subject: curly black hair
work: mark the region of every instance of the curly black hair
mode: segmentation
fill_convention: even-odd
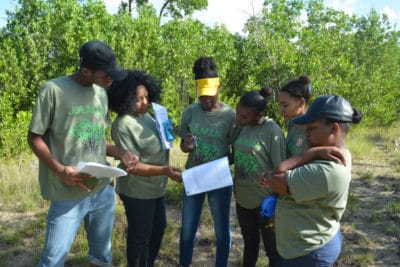
[[[109,105],[109,109],[115,112],[119,115],[133,114],[135,112],[136,92],[138,86],[143,85],[147,89],[149,102],[157,102],[160,100],[161,88],[159,81],[149,74],[142,71],[136,70],[127,70],[128,74],[127,77],[120,81],[114,81],[108,89],[107,92]]]

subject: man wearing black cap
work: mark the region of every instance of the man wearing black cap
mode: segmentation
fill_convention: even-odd
[[[79,57],[80,68],[75,73],[48,81],[40,89],[29,128],[28,143],[33,151],[39,159],[39,179],[42,197],[51,201],[47,219],[46,239],[38,266],[62,266],[82,221],[84,219],[89,247],[88,253],[91,266],[110,266],[112,261],[111,252],[111,237],[114,220],[114,189],[110,184],[110,178],[97,179],[86,174],[77,173],[76,168],[77,163],[82,161],[106,164],[106,155],[121,159],[126,165],[133,168],[138,159],[136,155],[107,143],[105,137],[105,129],[108,124],[107,108],[108,104],[105,90],[113,81],[123,79],[127,74],[117,63],[115,54],[111,47],[103,42],[97,40],[87,42],[80,48]]]

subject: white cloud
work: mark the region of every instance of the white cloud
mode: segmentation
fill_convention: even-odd
[[[216,24],[223,24],[233,33],[242,31],[245,23],[251,15],[259,14],[261,12],[264,0],[208,0],[208,6],[207,10],[194,12],[194,18],[198,19],[209,26],[213,26]],[[350,16],[356,13],[357,15],[366,14],[370,11],[371,8],[375,8],[380,14],[385,13],[393,24],[394,23],[400,24],[400,10],[397,12],[392,8],[400,4],[384,0],[383,1],[389,3],[382,9],[383,4],[378,9],[378,3],[382,3],[381,0],[324,0],[324,5],[337,10],[341,10]],[[107,8],[110,13],[116,13],[120,2],[119,0],[104,0]],[[149,2],[154,5],[158,13],[165,0],[150,0]],[[302,14],[301,19],[306,19],[306,17]]]
[[[104,2],[109,13],[113,14],[117,13],[119,5],[120,5],[120,1],[114,0],[104,0]]]
[[[352,16],[357,5],[358,0],[326,0],[325,3],[326,5],[331,7],[332,8],[337,10],[341,10],[348,15]]]
[[[208,0],[209,4],[207,10],[203,11],[196,12],[195,15],[196,18],[203,21],[206,24],[211,26],[216,23],[220,24],[224,24],[231,32],[241,32],[247,19],[252,15],[258,14],[262,9],[263,4],[263,0]]]
[[[382,11],[381,14],[383,14],[383,13],[387,15],[390,21],[394,21],[399,19],[399,14],[395,11],[389,7],[387,6],[385,6]]]
[[[205,23],[206,25],[213,26],[216,24],[223,24],[232,32],[241,32],[248,17],[255,14],[259,13],[262,9],[263,4],[263,0],[208,0],[208,6],[207,10],[201,11],[196,11],[194,14],[194,18],[198,19]],[[120,1],[112,0],[104,0],[108,11],[111,13],[115,13],[117,12]],[[154,5],[158,12],[165,0],[157,0],[151,1],[149,2]]]

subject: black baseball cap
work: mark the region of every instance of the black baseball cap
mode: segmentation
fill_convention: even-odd
[[[302,125],[311,123],[320,119],[327,119],[339,122],[352,122],[354,110],[350,103],[345,99],[337,95],[326,95],[316,98],[305,114],[291,120],[296,124]]]
[[[96,70],[102,70],[106,72],[113,80],[122,80],[127,76],[127,72],[118,65],[117,62],[116,55],[112,48],[107,44],[99,40],[92,40],[82,45],[79,51],[80,65],[89,69]]]

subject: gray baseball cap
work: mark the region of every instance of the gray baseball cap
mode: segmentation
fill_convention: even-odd
[[[325,95],[317,98],[311,105],[305,114],[291,120],[296,124],[302,125],[311,123],[320,119],[327,119],[339,122],[353,122],[353,108],[349,102],[345,99],[337,95]]]

